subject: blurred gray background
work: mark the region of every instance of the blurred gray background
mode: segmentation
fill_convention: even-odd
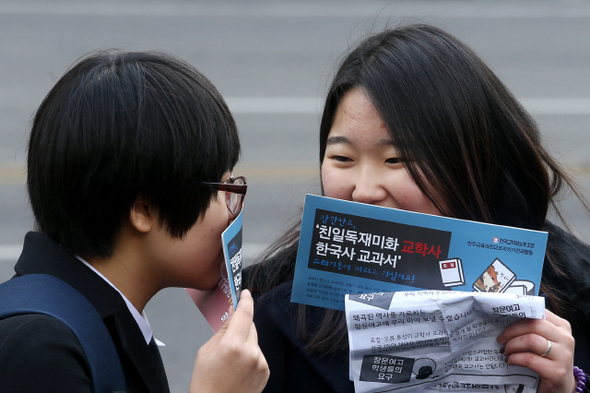
[[[188,60],[212,80],[227,100],[237,120],[243,144],[243,158],[234,173],[247,175],[250,184],[244,215],[246,264],[256,260],[257,254],[298,218],[304,193],[318,191],[318,163],[317,132],[322,99],[339,56],[358,39],[385,26],[417,21],[435,24],[457,35],[478,53],[534,115],[539,124],[549,150],[565,165],[583,188],[589,186],[590,54],[590,1],[350,1],[326,0],[307,2],[290,0],[194,1],[120,1],[0,0],[0,282],[9,278],[22,246],[23,235],[33,227],[24,184],[24,164],[28,128],[33,113],[47,92],[69,66],[88,51],[113,47],[129,50],[165,50]],[[156,336],[167,345],[161,350],[173,392],[187,391],[196,351],[213,333],[182,289],[167,289],[156,296],[146,309]],[[575,232],[588,242],[588,218],[578,202],[566,195],[562,203]]]

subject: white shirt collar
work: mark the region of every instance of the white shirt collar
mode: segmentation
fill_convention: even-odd
[[[110,285],[121,295],[127,306],[130,312],[134,318],[144,337],[146,344],[149,344],[153,336],[153,333],[150,325],[144,312],[140,313],[119,289],[117,288],[102,274],[89,263],[79,256],[75,256],[100,277],[106,282]],[[157,346],[164,346],[164,344],[155,338]]]

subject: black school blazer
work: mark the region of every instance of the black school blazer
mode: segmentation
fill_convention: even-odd
[[[49,274],[62,280],[83,294],[96,308],[110,333],[120,358],[127,385],[128,392],[169,392],[168,382],[156,343],[147,344],[141,332],[120,294],[100,277],[78,260],[75,256],[47,237],[38,233],[31,232],[26,235],[22,253],[15,267],[16,275],[37,274]],[[7,318],[0,321],[0,377],[3,392],[92,392],[92,387],[88,365],[79,342],[63,322],[47,315],[29,314]]]

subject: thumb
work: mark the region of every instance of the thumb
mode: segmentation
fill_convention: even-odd
[[[234,312],[232,303],[230,304],[228,308],[227,314],[228,316],[223,323],[215,333],[214,336],[220,334],[218,335],[223,335],[227,330],[232,316]]]
[[[230,298],[230,305],[229,303],[227,314],[228,316],[221,326],[216,332],[216,333],[223,334],[227,331],[228,328],[233,315],[235,312],[233,305],[233,300],[232,302]],[[239,308],[240,301],[238,301],[238,306]],[[249,296],[249,291],[245,290],[248,294]]]

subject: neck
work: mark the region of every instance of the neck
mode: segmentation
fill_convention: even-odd
[[[119,262],[110,258],[108,259],[91,259],[87,261],[90,265],[106,278],[110,283],[126,297],[137,310],[141,313],[149,300],[153,297],[157,291],[153,290],[150,291],[146,285],[142,281],[137,274],[133,273],[133,269],[130,269],[128,265],[115,266]]]
[[[124,229],[115,242],[114,252],[112,256],[107,258],[85,258],[85,260],[112,283],[133,305],[141,314],[147,303],[162,287],[155,276],[150,276],[148,267],[146,264],[149,258],[143,254],[145,249],[141,235],[130,236],[128,231]]]

